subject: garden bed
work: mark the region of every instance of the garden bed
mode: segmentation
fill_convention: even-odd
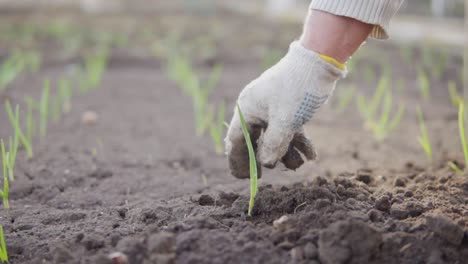
[[[451,104],[446,82],[453,80],[460,87],[461,57],[456,51],[447,52],[447,62],[439,77],[428,73],[432,89],[429,99],[422,99],[415,65],[423,61],[423,47],[412,48],[407,62],[404,49],[394,44],[372,43],[363,49],[348,78],[340,83],[331,102],[321,111],[306,129],[318,151],[319,159],[294,172],[285,172],[280,169],[264,171],[252,217],[247,216],[249,182],[231,177],[225,156],[216,154],[210,136],[198,137],[195,132],[191,101],[174,81],[167,77],[166,60],[139,51],[150,44],[143,42],[131,48],[121,47],[112,50],[107,68],[99,87],[73,99],[71,111],[50,126],[46,137],[35,140],[34,158],[27,160],[22,151],[17,164],[15,181],[11,183],[10,210],[0,212],[11,263],[119,263],[116,256],[112,262],[108,254],[120,252],[132,263],[463,263],[468,256],[468,175],[458,175],[447,166],[448,161],[464,164],[458,136],[457,109]],[[193,58],[197,72],[204,76],[216,62],[223,65],[222,77],[210,100],[227,103],[227,121],[230,117],[238,94],[244,85],[261,73],[265,50],[286,50],[289,41],[300,32],[300,25],[269,25],[265,22],[231,15],[224,16],[220,28],[231,32],[216,39],[217,53]],[[354,101],[338,112],[342,90],[353,88],[359,93],[371,97],[380,78],[388,67],[392,70],[391,87],[395,104],[404,102],[406,110],[398,126],[380,142],[367,130]],[[22,76],[1,97],[20,104],[25,95],[37,96],[45,76],[57,80],[69,66],[80,60],[75,57],[62,59],[48,49],[39,73]],[[422,107],[433,147],[433,162],[428,161],[417,140],[419,129],[416,107]],[[86,110],[98,114],[95,124],[84,124],[81,117]],[[196,21],[202,25],[221,23],[221,18],[214,21],[188,19],[181,22],[181,28]],[[217,36],[219,28],[204,28],[199,34]],[[190,40],[195,33],[188,30],[184,38]],[[0,116],[1,124],[7,124],[6,116]],[[439,49],[430,49],[429,53],[437,53]],[[238,39],[240,32],[246,37]]]

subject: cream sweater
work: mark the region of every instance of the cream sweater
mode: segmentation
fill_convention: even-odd
[[[404,0],[312,0],[310,6],[311,9],[323,11],[337,15],[349,17],[356,19],[363,22],[375,25],[369,37],[380,39],[388,39],[388,29],[390,20],[395,14]]]

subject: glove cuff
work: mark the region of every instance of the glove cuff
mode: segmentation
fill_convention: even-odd
[[[323,76],[331,81],[337,81],[338,79],[346,77],[347,73],[346,69],[342,70],[331,63],[321,58],[320,54],[305,48],[297,41],[293,41],[290,45],[288,53],[284,59],[291,62],[286,64],[296,65],[292,67],[302,71],[312,71],[309,73],[315,75],[323,73]],[[300,67],[303,69],[298,69]]]

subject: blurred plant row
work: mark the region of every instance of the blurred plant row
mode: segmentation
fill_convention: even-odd
[[[47,130],[49,125],[54,122],[58,122],[62,116],[71,110],[72,98],[86,93],[99,86],[102,76],[105,72],[111,45],[107,40],[98,41],[93,49],[88,49],[85,54],[81,55],[82,59],[80,64],[71,71],[66,72],[54,83],[48,78],[44,79],[39,99],[26,95],[13,106],[6,94],[13,86],[14,81],[23,75],[32,74],[40,75],[42,60],[41,51],[25,48],[24,42],[32,41],[32,36],[40,33],[29,28],[27,31],[11,36],[18,43],[17,47],[10,49],[7,56],[0,63],[0,98],[8,98],[1,104],[4,104],[11,131],[7,139],[0,138],[2,176],[1,180],[3,187],[0,193],[4,208],[8,211],[10,207],[9,198],[10,185],[15,179],[15,166],[18,155],[24,151],[26,160],[34,157],[33,146],[36,139],[40,140],[47,136]],[[60,28],[52,27],[50,29],[57,41],[63,43],[63,47],[69,47],[67,33]],[[0,225],[0,262],[8,262],[8,255],[2,225]],[[8,125],[5,125],[1,128],[7,130]]]

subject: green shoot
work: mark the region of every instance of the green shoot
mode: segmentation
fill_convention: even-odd
[[[386,138],[399,124],[403,116],[406,107],[401,103],[398,107],[397,113],[391,118],[393,99],[391,91],[388,88],[388,80],[386,77],[382,77],[376,90],[372,98],[368,99],[365,96],[361,95],[357,97],[357,103],[359,111],[365,122],[365,127],[371,131],[376,139],[380,141]],[[378,106],[382,106],[381,110]]]
[[[87,57],[85,60],[85,66],[88,76],[89,85],[91,85],[91,87],[95,87],[99,85],[107,64],[107,52],[102,50],[99,54],[92,56]]]
[[[14,114],[11,105],[8,100],[7,102],[6,100],[5,106],[8,117],[9,120],[13,127],[16,140],[19,140],[25,149],[27,153],[27,158],[32,158],[33,154],[32,147],[27,137],[26,137],[21,129],[19,119],[19,106],[17,105]],[[15,154],[16,156],[16,151]]]
[[[9,141],[8,160],[8,175],[9,181],[14,181],[14,171],[16,159],[17,152],[18,148],[18,144],[19,144],[17,136],[16,135],[12,141],[12,138],[10,136]]]
[[[2,196],[3,204],[5,209],[9,209],[9,181],[8,177],[9,171],[11,167],[9,163],[10,161],[9,154],[10,153],[6,152],[5,145],[3,139],[0,139],[0,144],[2,160],[3,174],[3,182],[4,186],[2,191],[0,191],[0,196]]]
[[[6,89],[8,85],[16,79],[20,75],[23,70],[28,70],[31,72],[37,72],[40,66],[41,60],[41,55],[34,51],[23,51],[16,48],[0,67],[0,91]]]
[[[19,136],[17,132],[15,131],[13,139],[10,136],[9,140],[9,144],[8,155],[7,163],[8,177],[10,181],[14,181],[14,170],[16,159],[19,143]],[[19,125],[19,106],[17,105],[15,113],[15,123]]]
[[[463,175],[463,171],[453,162],[452,161],[448,162],[448,164],[449,168],[453,170],[456,174],[461,175]]]
[[[392,130],[393,131],[397,126],[400,122],[403,115],[405,109],[405,105],[400,105],[398,111],[391,121],[390,116],[392,109],[392,95],[389,90],[384,96],[383,107],[380,115],[377,120],[368,120],[369,127],[377,140],[382,140],[386,138]]]
[[[385,93],[388,89],[388,78],[384,77],[382,77],[379,82],[376,90],[373,96],[370,100],[371,101],[367,100],[363,95],[357,97],[357,102],[359,111],[363,117],[367,120],[375,119],[374,118],[374,117],[382,99]]]
[[[8,262],[8,254],[6,245],[5,240],[3,228],[0,224],[0,261],[3,262]]]
[[[40,102],[40,107],[39,111],[40,115],[39,129],[40,135],[41,137],[45,137],[47,133],[48,118],[49,106],[50,86],[50,82],[47,78],[44,82],[44,85]]]
[[[18,52],[13,52],[5,61],[0,67],[0,92],[6,89],[9,84],[20,74],[23,69],[24,64],[18,58]]]
[[[219,107],[217,117],[217,122],[215,123],[211,123],[210,128],[210,130],[211,136],[215,146],[215,150],[217,154],[222,154],[223,150],[223,140],[224,128],[225,108],[225,104],[223,101]]]
[[[258,190],[257,183],[258,178],[257,171],[257,165],[256,158],[253,146],[250,137],[246,123],[240,107],[238,104],[237,108],[241,123],[242,129],[243,134],[245,139],[248,150],[249,155],[250,177],[250,198],[249,202],[248,215],[252,217],[252,212],[255,202],[255,198]]]
[[[426,100],[430,98],[430,82],[426,74],[422,68],[418,69],[418,79],[419,87],[422,97]]]
[[[427,127],[426,127],[423,114],[419,106],[417,110],[420,129],[420,134],[418,137],[418,141],[421,146],[423,149],[429,161],[432,162],[433,155],[432,152],[432,148],[430,140],[428,133]]]
[[[459,112],[458,116],[459,130],[460,139],[464,155],[465,163],[465,169],[468,165],[468,148],[465,131],[465,112],[464,107],[465,109],[464,102],[465,101],[461,101],[459,104]]]
[[[347,108],[352,101],[354,95],[356,90],[354,86],[349,86],[351,87],[342,87],[345,89],[341,89],[342,92],[338,94],[338,99],[337,112],[341,113],[342,112]]]
[[[460,96],[457,90],[456,84],[454,81],[450,80],[448,83],[448,88],[451,101],[453,106],[458,107],[459,105],[463,100],[462,96]]]
[[[196,132],[199,136],[203,135],[208,128],[211,121],[212,113],[210,113],[208,105],[208,99],[214,89],[219,81],[222,72],[222,68],[220,65],[216,65],[212,70],[206,82],[202,83],[199,78],[195,73],[193,68],[188,58],[175,54],[169,58],[168,65],[168,71],[169,77],[177,83],[184,93],[191,97],[193,105],[195,118]]]
[[[108,54],[107,50],[103,49],[98,53],[86,56],[84,64],[84,69],[82,70],[82,74],[80,82],[80,90],[83,94],[89,91],[89,90],[98,86],[101,81],[102,77],[107,65],[107,60]]]

